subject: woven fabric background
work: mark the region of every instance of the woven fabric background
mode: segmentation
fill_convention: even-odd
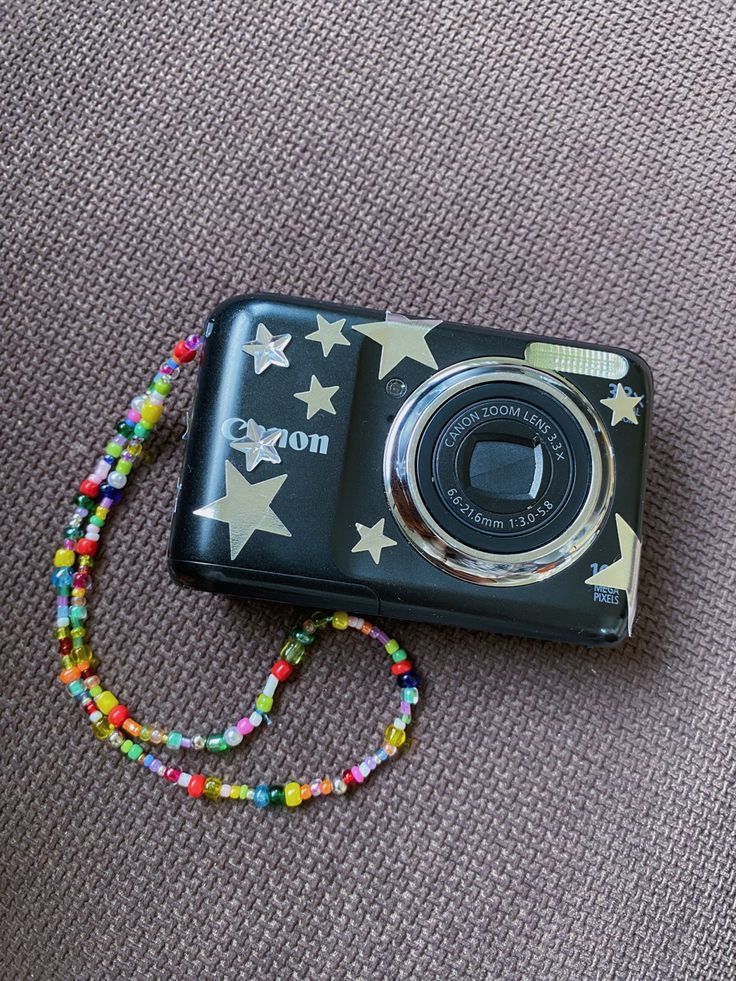
[[[734,606],[736,329],[734,19],[730,4],[575,0],[356,2],[19,2],[1,8],[3,447],[0,454],[5,632],[2,707],[0,956],[4,978],[272,978],[729,979],[736,973],[734,808],[736,669]],[[258,288],[629,346],[649,359],[657,386],[639,619],[634,639],[617,650],[597,652],[414,624],[393,624],[427,681],[413,749],[354,797],[284,813],[194,802],[96,745],[55,678],[48,563],[74,491],[121,412],[172,343],[231,293]],[[110,530],[93,601],[92,633],[105,680],[146,717],[197,728],[224,722],[255,692],[295,614],[287,608],[184,592],[168,581],[165,554],[190,377]],[[282,700],[275,727],[221,767],[248,780],[334,770],[373,742],[392,702],[382,663],[357,639],[331,637]]]

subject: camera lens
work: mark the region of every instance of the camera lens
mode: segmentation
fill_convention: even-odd
[[[393,424],[384,461],[384,481],[391,508],[408,538],[426,557],[454,575],[491,584],[514,584],[532,581],[556,571],[593,536],[602,523],[612,491],[610,446],[591,406],[574,387],[561,378],[509,359],[478,359],[441,371],[412,394]]]

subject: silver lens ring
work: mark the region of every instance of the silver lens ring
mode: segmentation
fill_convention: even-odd
[[[487,586],[514,586],[530,584],[550,577],[576,561],[598,534],[606,518],[614,493],[614,464],[611,444],[604,427],[590,402],[562,376],[535,368],[517,359],[486,357],[464,361],[439,371],[424,382],[409,396],[390,427],[383,459],[384,488],[391,511],[402,532],[421,555],[435,566],[464,580]],[[466,389],[492,381],[519,383],[543,391],[557,400],[578,423],[590,452],[591,472],[590,485],[582,507],[566,530],[548,543],[531,551],[499,554],[481,551],[457,540],[438,523],[428,509],[419,490],[416,467],[418,445],[427,424],[442,405]]]

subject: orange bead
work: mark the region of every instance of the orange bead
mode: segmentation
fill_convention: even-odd
[[[321,789],[322,795],[328,795],[332,792],[333,788],[332,781],[328,778],[324,778],[321,783]]]
[[[79,666],[73,666],[62,671],[59,676],[60,680],[63,684],[67,685],[76,680],[80,677],[81,673]]]
[[[139,736],[142,728],[141,724],[129,717],[123,721],[122,727],[127,733],[135,738]]]
[[[309,784],[302,784],[300,790],[300,795],[302,800],[306,800],[310,799],[312,795],[311,790]]]
[[[365,621],[363,625],[360,629],[362,634],[366,635],[366,636],[370,635],[372,628],[373,630],[373,625],[366,621]]]

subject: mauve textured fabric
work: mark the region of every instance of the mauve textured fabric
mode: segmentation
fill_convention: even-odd
[[[9,2],[2,9],[2,477],[4,642],[0,957],[4,978],[241,978],[729,979],[736,970],[734,587],[736,332],[734,19],[728,4],[705,2],[368,2]],[[416,624],[389,624],[414,655],[426,683],[413,748],[357,794],[288,813],[194,801],[98,745],[57,681],[48,578],[51,554],[74,492],[124,408],[175,339],[201,324],[217,301],[256,288],[632,347],[648,358],[656,386],[639,620],[634,638],[616,650],[594,651]],[[221,725],[251,701],[296,613],[285,607],[185,592],[170,582],[164,557],[193,372],[175,396],[154,446],[109,530],[92,605],[92,638],[107,683],[146,718],[191,728]],[[227,776],[251,781],[334,771],[375,742],[394,705],[381,657],[357,637],[332,634],[281,700],[273,728],[218,762]]]

